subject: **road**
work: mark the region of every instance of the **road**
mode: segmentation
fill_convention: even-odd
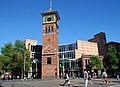
[[[27,80],[29,81],[18,80],[4,81],[2,81],[2,87],[63,87],[63,86],[61,86],[59,85],[64,83],[64,80],[63,79],[59,79],[47,80],[42,80],[38,79],[40,80]],[[109,79],[112,81],[108,84],[104,84],[104,86],[102,83],[102,79],[94,79],[93,82],[93,84],[88,84],[88,87],[120,87],[120,85],[119,81],[118,81],[115,79]],[[69,87],[84,87],[84,80],[82,79],[70,79],[71,83],[71,86]],[[66,83],[66,86],[64,86],[65,87],[68,87]]]

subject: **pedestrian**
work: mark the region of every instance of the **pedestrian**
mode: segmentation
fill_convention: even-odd
[[[94,78],[98,77],[96,76],[96,72],[93,73]]]
[[[30,75],[30,79],[32,79],[32,72],[30,72],[29,75]]]
[[[90,82],[91,85],[92,83],[92,79],[91,74],[88,70],[88,84]]]
[[[70,85],[70,81],[69,77],[68,72],[66,72],[64,77],[65,81],[63,85],[61,86],[65,86],[65,85],[67,82],[69,87]]]
[[[119,72],[117,72],[117,79],[119,82],[120,77],[119,79]]]
[[[105,71],[102,73],[103,83],[103,84],[106,83],[110,82],[109,81],[108,77],[106,72]]]
[[[85,69],[84,71],[84,79],[85,83],[84,87],[87,87],[88,83],[88,73]]]

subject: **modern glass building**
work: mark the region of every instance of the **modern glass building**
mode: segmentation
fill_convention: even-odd
[[[42,45],[31,45],[31,69],[32,67],[31,72],[33,78],[41,78],[41,63],[42,49]]]
[[[59,48],[59,59],[60,63],[59,61],[60,73],[60,77],[62,77],[65,71],[69,72],[69,75],[72,77],[78,77],[78,78],[82,76],[83,75],[82,72],[83,74],[83,69],[87,69],[87,67],[89,63],[90,57],[93,55],[98,55],[98,51],[97,44],[92,42],[83,41],[77,40],[77,41],[71,44],[60,45]]]
[[[75,49],[77,49],[77,44],[75,43],[72,44],[62,45],[59,46],[59,61],[60,65],[59,63],[60,71],[60,77],[62,77],[65,71],[69,71],[69,75],[70,73],[71,68],[74,68],[76,66],[75,63]]]
[[[31,65],[30,70],[28,74],[28,78],[35,78],[36,79],[41,78],[41,64],[42,50],[42,45],[37,45],[37,41],[35,40],[26,39],[25,41],[24,41],[27,49],[29,50],[30,54],[30,59]]]

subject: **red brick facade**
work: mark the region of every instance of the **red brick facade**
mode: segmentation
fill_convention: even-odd
[[[57,13],[54,11],[50,11],[48,12],[42,13],[43,21],[43,27],[42,31],[43,29],[42,38],[42,79],[57,78],[59,77],[59,65],[58,50],[58,27],[57,23],[59,19],[58,17],[59,17],[58,13]],[[53,21],[52,19],[53,17]]]

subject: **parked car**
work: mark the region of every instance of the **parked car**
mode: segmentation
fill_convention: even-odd
[[[11,80],[11,75],[7,72],[3,75],[2,76],[2,80]]]

